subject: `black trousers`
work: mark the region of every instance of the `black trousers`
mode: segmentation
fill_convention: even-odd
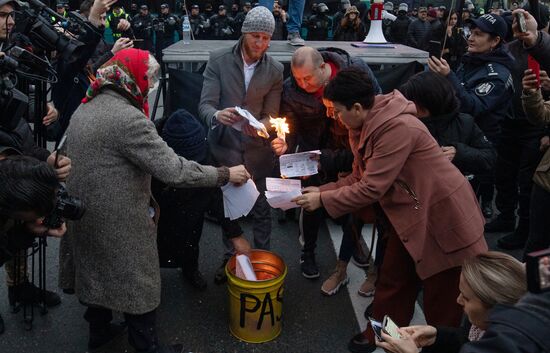
[[[549,215],[550,205],[550,193],[536,184],[534,184],[532,189],[530,215],[530,225],[529,234],[525,249],[525,254],[535,251],[546,249],[550,246],[550,219]]]
[[[153,352],[158,346],[158,339],[156,329],[156,310],[139,315],[123,313],[128,327],[128,340],[131,346],[138,352]],[[94,332],[100,331],[105,327],[109,325],[113,318],[112,311],[106,308],[95,306],[88,306],[84,316],[85,320],[89,323],[90,331],[90,335]]]
[[[515,220],[516,216],[517,205],[519,220],[518,230],[527,236],[529,225],[529,214],[531,190],[533,184],[532,179],[535,170],[542,156],[539,147],[541,138],[543,134],[541,129],[530,124],[524,120],[516,120],[506,119],[501,123],[502,133],[497,148],[498,156],[495,171],[495,183],[497,194],[495,200],[496,206],[503,218]]]

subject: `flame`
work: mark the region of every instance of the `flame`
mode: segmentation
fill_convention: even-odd
[[[286,134],[290,132],[288,123],[286,123],[286,117],[280,118],[274,118],[270,116],[270,123],[271,125],[275,130],[277,134],[277,137],[282,139],[285,140]]]

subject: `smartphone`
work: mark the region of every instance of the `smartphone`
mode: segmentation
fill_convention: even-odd
[[[381,331],[382,333],[382,323],[373,319],[374,318],[369,318],[370,323],[376,337],[379,341],[383,341]]]
[[[537,83],[537,88],[540,88],[540,66],[539,62],[530,55],[528,55],[528,68],[536,75]]]
[[[145,40],[141,39],[131,39],[131,41],[136,42],[142,42]]]
[[[519,12],[515,14],[518,25],[520,32],[525,33],[527,32],[527,29],[525,17],[524,13],[520,12]]]
[[[386,315],[383,320],[382,327],[385,333],[394,338],[398,339],[402,338],[398,331],[399,328],[394,322],[388,315]]]
[[[56,169],[58,166],[58,161],[60,156],[64,156],[66,155],[66,151],[65,144],[67,137],[67,135],[63,135],[56,147],[55,150],[57,152],[55,157],[54,166]]]

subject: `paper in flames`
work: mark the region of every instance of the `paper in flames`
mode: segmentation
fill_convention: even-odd
[[[281,140],[285,140],[286,134],[287,133],[289,133],[289,127],[287,122],[286,124],[286,118],[274,118],[270,116],[270,123],[271,125],[275,130],[277,134],[277,137],[283,139]]]

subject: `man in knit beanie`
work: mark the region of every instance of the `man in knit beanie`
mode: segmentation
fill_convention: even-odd
[[[275,160],[269,141],[257,135],[257,131],[247,124],[240,128],[243,118],[235,111],[237,106],[246,109],[269,129],[269,116],[278,116],[283,82],[283,65],[266,54],[275,26],[275,21],[272,14],[266,7],[258,6],[248,12],[241,28],[242,35],[237,43],[232,47],[215,50],[210,55],[204,74],[204,79],[199,108],[199,116],[209,128],[208,139],[210,149],[215,165],[232,165],[245,164],[252,175],[260,194],[251,212],[254,219],[253,231],[255,248],[268,250],[270,246],[271,222],[270,207],[265,198],[265,178],[272,175]],[[233,251],[232,243],[225,239],[226,253],[222,264],[216,273],[215,282],[220,284],[226,280],[224,266]]]

